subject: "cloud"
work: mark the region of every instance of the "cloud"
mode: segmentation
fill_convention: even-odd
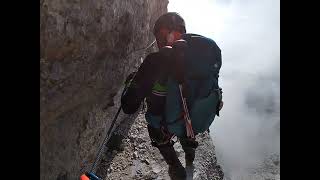
[[[201,0],[197,1],[183,0],[170,0],[168,9],[171,11],[176,11],[184,17],[187,25],[187,31],[208,36],[216,41],[222,51],[223,64],[221,69],[220,78],[220,85],[223,89],[224,107],[221,112],[221,117],[216,118],[211,127],[211,133],[216,147],[217,159],[222,165],[225,172],[231,176],[235,176],[240,173],[247,173],[247,169],[254,168],[272,153],[280,154],[280,146],[280,4],[279,0],[230,0],[226,1],[220,0]]]
[[[224,168],[228,173],[230,177],[237,177],[241,174],[247,174],[249,169],[256,168],[265,158],[274,153],[279,154],[280,146],[280,128],[280,72],[279,65],[280,61],[279,22],[279,4],[274,1],[248,1],[241,3],[238,1],[234,1],[228,6],[233,10],[232,15],[226,19],[227,22],[223,33],[217,38],[223,53],[223,59],[224,65],[222,66],[220,83],[224,91],[224,96],[225,106],[221,114],[221,118],[217,118],[211,128],[214,139],[219,160]]]

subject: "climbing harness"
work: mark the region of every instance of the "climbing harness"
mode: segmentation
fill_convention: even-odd
[[[173,138],[176,136],[172,133],[170,133],[168,129],[166,124],[164,123],[166,123],[164,119],[163,118],[160,122],[160,131],[162,135],[161,142],[157,141],[155,141],[155,140],[151,138],[151,145],[158,148],[160,147],[167,146],[172,146],[178,141],[174,141]]]

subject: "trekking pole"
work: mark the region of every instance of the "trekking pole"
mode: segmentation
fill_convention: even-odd
[[[181,98],[184,111],[185,120],[186,122],[186,126],[187,136],[192,138],[193,140],[194,138],[194,133],[192,128],[191,119],[189,115],[188,109],[187,107],[186,100],[183,96],[182,90],[182,86],[183,85],[179,84],[179,89]]]
[[[109,139],[110,134],[112,130],[117,118],[120,113],[121,109],[121,105],[118,109],[118,110],[112,122],[110,127],[104,140],[100,148],[99,149],[98,154],[91,168],[90,173],[93,172],[96,167],[97,164],[101,156],[103,148]]]
[[[108,142],[110,134],[112,130],[117,118],[120,113],[121,109],[121,106],[120,106],[115,116],[107,133],[105,137],[103,142],[100,147],[95,160],[89,172],[84,174],[79,178],[82,180],[102,180],[101,178],[94,174],[94,171],[100,159],[106,143]]]
[[[94,170],[96,169],[97,163],[98,163],[100,159],[105,146],[109,139],[109,137],[111,133],[118,116],[120,114],[122,107],[121,104],[117,111],[116,115],[115,115],[113,120],[112,120],[110,128],[109,128],[107,133],[105,137],[103,142],[100,147],[95,160],[90,170],[90,171],[85,173],[80,176],[80,180],[102,180],[102,178],[101,178],[96,175],[95,176]],[[130,83],[126,83],[123,91],[121,95],[121,97],[124,95],[128,88],[128,86],[131,82],[135,76],[135,72],[130,79],[129,82]]]

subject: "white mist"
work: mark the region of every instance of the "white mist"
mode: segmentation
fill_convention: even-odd
[[[186,0],[170,0],[168,10],[180,13],[186,22],[187,32],[201,34],[209,37],[216,41],[222,51],[222,66],[220,76],[220,85],[223,89],[223,93],[224,107],[220,113],[221,116],[216,118],[211,128],[211,134],[214,140],[218,160],[222,166],[227,177],[233,180],[249,179],[249,175],[252,169],[258,168],[263,162],[267,158],[274,154],[280,155],[280,36],[280,1],[278,0],[200,0],[196,1]]]

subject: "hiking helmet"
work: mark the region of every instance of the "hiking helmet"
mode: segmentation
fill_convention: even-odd
[[[171,31],[174,30],[178,31],[182,33],[186,33],[185,22],[184,20],[178,13],[174,12],[169,12],[162,15],[156,20],[153,30],[153,33],[156,37],[156,35],[161,28],[166,28]]]

